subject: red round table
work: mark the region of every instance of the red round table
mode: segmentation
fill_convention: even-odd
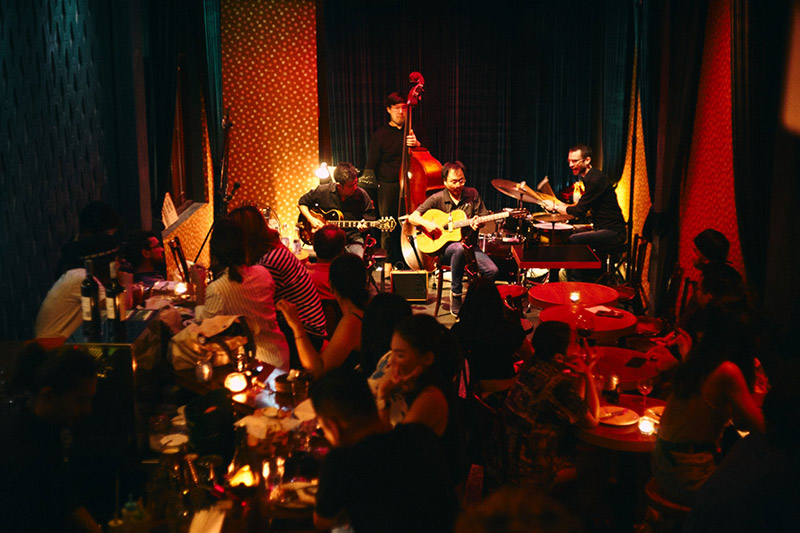
[[[597,346],[593,348],[599,356],[594,368],[595,373],[606,377],[614,373],[618,376],[620,390],[635,390],[639,380],[654,377],[660,373],[676,365],[678,362],[667,350],[655,352],[650,356],[635,350],[610,346]]]
[[[637,423],[624,426],[616,426],[601,424],[594,428],[577,428],[577,435],[579,439],[592,445],[612,450],[627,452],[650,453],[654,448],[657,434],[649,435],[644,435],[639,431]],[[634,411],[641,417],[645,410],[642,396],[621,394],[619,404],[610,405],[625,407]],[[647,398],[646,409],[658,406],[664,406],[665,402],[659,399]]]
[[[612,309],[620,317],[599,316],[593,312],[593,308],[575,305],[558,305],[544,308],[539,315],[540,322],[555,321],[568,323],[572,329],[576,329],[577,318],[579,313],[583,313],[593,315],[594,328],[590,338],[602,342],[614,341],[618,338],[635,330],[637,318],[632,313],[619,309]]]
[[[576,304],[585,306],[606,305],[615,306],[619,297],[618,292],[613,288],[598,284],[582,282],[555,282],[534,286],[528,292],[531,303],[539,307],[544,308],[556,305],[565,305]],[[578,298],[574,301],[570,298]]]

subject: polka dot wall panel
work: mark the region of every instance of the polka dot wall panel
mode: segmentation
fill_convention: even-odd
[[[318,165],[318,111],[315,1],[306,0],[221,0],[222,68],[224,107],[229,108],[232,124],[229,141],[229,183],[240,182],[241,188],[229,207],[234,208],[244,203],[257,203],[271,207],[291,231],[298,213],[297,201],[300,196],[318,183],[313,174]]]

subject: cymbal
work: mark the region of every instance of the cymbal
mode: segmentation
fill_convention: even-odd
[[[528,194],[522,190],[518,189],[519,185],[518,183],[508,180],[500,179],[494,179],[491,183],[493,187],[502,193],[515,199],[531,203],[538,203],[538,199]]]
[[[532,218],[539,222],[554,223],[565,222],[574,218],[573,216],[567,214],[551,213],[536,213],[532,215]]]

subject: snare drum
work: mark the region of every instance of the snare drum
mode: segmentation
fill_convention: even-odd
[[[572,225],[563,223],[538,223],[534,226],[540,237],[540,241],[555,245],[566,244],[569,236],[573,231]]]

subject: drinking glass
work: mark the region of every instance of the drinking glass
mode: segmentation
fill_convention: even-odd
[[[637,388],[639,392],[643,395],[643,408],[646,408],[646,398],[649,393],[653,391],[653,378],[645,378],[641,379],[637,382]]]

